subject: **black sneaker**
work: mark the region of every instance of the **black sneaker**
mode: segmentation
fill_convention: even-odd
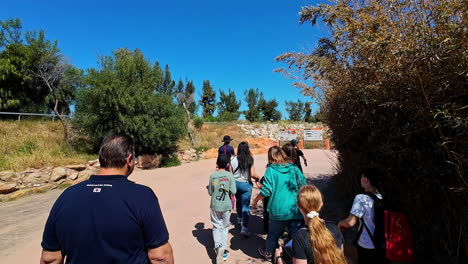
[[[272,254],[271,252],[267,252],[265,248],[259,248],[258,251],[260,255],[264,257],[267,261],[272,261]]]

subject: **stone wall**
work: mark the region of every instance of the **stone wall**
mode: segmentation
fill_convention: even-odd
[[[93,160],[84,165],[69,165],[62,167],[50,167],[38,169],[29,169],[20,172],[6,171],[0,172],[0,201],[6,201],[13,200],[22,196],[33,193],[38,193],[57,188],[61,185],[64,184],[72,185],[88,179],[92,175],[97,173],[100,167],[98,160]]]

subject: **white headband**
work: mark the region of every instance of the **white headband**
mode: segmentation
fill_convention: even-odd
[[[308,213],[307,216],[308,218],[313,219],[314,217],[318,217],[319,215],[319,213],[315,211],[312,211]]]

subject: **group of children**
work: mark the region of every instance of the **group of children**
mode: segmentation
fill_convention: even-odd
[[[320,264],[324,263],[339,264],[346,263],[345,259],[336,236],[328,230],[324,220],[320,218],[319,212],[323,204],[321,192],[315,186],[307,184],[300,165],[300,156],[307,167],[307,162],[302,152],[298,153],[294,148],[298,142],[293,141],[281,148],[277,146],[271,147],[268,152],[268,164],[264,176],[260,177],[255,171],[253,158],[246,142],[239,144],[237,156],[233,147],[228,144],[232,140],[228,135],[223,138],[224,145],[219,148],[219,155],[217,159],[217,169],[210,177],[208,188],[208,192],[211,197],[211,220],[213,224],[213,238],[217,256],[216,263],[220,264],[229,257],[227,241],[231,210],[237,208],[238,222],[241,226],[241,235],[249,237],[248,226],[252,188],[254,181],[260,189],[260,194],[251,202],[254,207],[262,198],[267,220],[267,235],[265,247],[259,247],[259,253],[266,259],[275,263],[309,263]],[[349,217],[343,220],[338,224],[338,228],[342,231],[355,225],[361,219],[366,227],[364,231],[360,230],[358,245],[359,263],[383,263],[370,238],[375,228],[373,221],[373,199],[368,195],[356,195]],[[377,199],[382,198],[376,187],[379,183],[379,172],[375,169],[369,169],[364,172],[361,180],[361,184],[365,191],[374,194]],[[289,234],[291,242],[284,246],[279,245],[278,240],[286,230]]]

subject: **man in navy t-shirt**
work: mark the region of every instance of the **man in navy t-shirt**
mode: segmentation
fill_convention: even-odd
[[[169,236],[157,198],[153,191],[148,187],[131,182],[126,178],[132,173],[134,166],[134,143],[130,137],[122,135],[110,135],[104,139],[99,152],[99,160],[102,168],[98,175],[94,175],[88,180],[66,189],[56,201],[51,211],[43,233],[41,264],[52,263],[62,263],[66,257],[66,263],[90,264],[95,263],[103,264],[110,263],[132,264],[163,263],[174,264],[172,248],[169,242]]]
[[[219,146],[218,152],[218,156],[222,154],[228,155],[230,157],[234,156],[235,154],[234,148],[233,147],[229,145],[232,140],[230,137],[231,136],[226,135],[225,137],[224,135],[222,142],[224,142],[224,143],[220,148]]]

